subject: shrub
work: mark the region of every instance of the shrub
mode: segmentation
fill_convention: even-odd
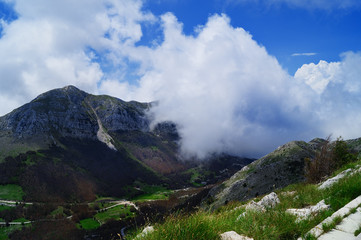
[[[347,144],[345,141],[344,142],[340,136],[336,141],[333,149],[334,161],[337,168],[341,167],[341,166],[351,162],[353,162],[357,160],[357,156],[349,151]]]
[[[305,159],[305,175],[307,182],[312,183],[317,183],[321,181],[324,177],[330,175],[333,171],[335,167],[334,158],[334,154],[330,145],[330,137],[328,137],[325,142],[323,142],[320,148],[320,151],[317,152],[315,156],[312,160],[308,158]]]
[[[350,152],[346,142],[340,137],[333,143],[330,142],[330,135],[326,140],[321,146],[319,151],[318,151],[313,159],[305,158],[305,175],[307,182],[312,183],[317,183],[321,181],[328,176],[337,169],[348,163],[353,162],[357,160],[357,156]]]

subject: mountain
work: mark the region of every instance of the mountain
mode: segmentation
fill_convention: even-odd
[[[322,147],[328,141],[317,137],[309,142],[299,141],[292,141],[281,146],[272,152],[246,166],[227,180],[211,189],[203,204],[204,208],[216,209],[225,204],[232,201],[245,201],[287,186],[294,183],[298,183],[305,180],[305,159],[314,159],[316,154],[320,152]],[[344,141],[348,151],[359,155],[361,148],[361,138]],[[334,142],[329,146],[331,147]]]
[[[152,103],[126,102],[116,98],[104,95],[97,96],[86,93],[73,86],[68,86],[60,89],[55,89],[40,95],[30,102],[0,118],[0,184],[16,183],[22,186],[25,192],[27,200],[40,201],[82,201],[92,199],[97,195],[107,195],[121,197],[130,197],[144,192],[142,187],[149,185],[161,185],[171,188],[176,188],[204,183],[214,183],[229,176],[253,160],[224,155],[215,156],[205,164],[191,159],[180,160],[178,156],[178,142],[179,138],[176,125],[170,122],[164,122],[156,125],[154,129],[150,129],[151,119],[146,112],[152,107]]]

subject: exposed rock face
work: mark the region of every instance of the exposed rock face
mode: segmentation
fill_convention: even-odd
[[[222,184],[212,189],[206,202],[210,203],[211,208],[217,208],[230,201],[238,200],[239,201],[244,201],[260,195],[268,193],[276,189],[284,187],[290,184],[304,180],[304,158],[313,158],[316,151],[324,140],[320,139],[315,139],[308,143],[301,141],[296,141],[290,142],[280,147],[273,152],[255,161],[238,172]]]
[[[55,142],[57,138],[62,137],[101,139],[111,148],[116,148],[110,143],[111,137],[106,133],[109,131],[127,131],[132,130],[149,131],[149,125],[150,121],[145,114],[150,104],[134,102],[125,102],[119,99],[107,96],[96,96],[88,94],[80,90],[73,86],[68,86],[63,88],[50,91],[40,95],[29,103],[0,118],[0,137],[12,138],[14,142],[29,139],[42,147]]]

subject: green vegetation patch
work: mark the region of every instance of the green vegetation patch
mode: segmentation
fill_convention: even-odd
[[[23,200],[24,193],[20,185],[9,184],[7,185],[0,185],[0,199],[8,200],[21,201]]]
[[[361,173],[357,173],[353,175],[342,179],[341,179],[330,188],[325,190],[326,199],[326,203],[330,204],[332,209],[336,210],[335,211],[339,209],[345,205],[352,200],[361,195]]]
[[[15,222],[21,222],[22,223],[30,221],[24,218],[20,218],[12,221]]]
[[[5,210],[9,210],[13,208],[13,207],[2,205],[0,205],[0,212]]]
[[[24,226],[18,225],[12,225],[8,227],[0,227],[0,240],[8,240],[9,238],[8,236],[13,232],[16,230],[18,230],[22,228]]]
[[[291,185],[277,192],[281,202],[274,209],[269,209],[265,212],[248,211],[245,215],[239,218],[240,214],[244,213],[244,206],[245,202],[232,202],[220,208],[213,212],[199,211],[191,215],[185,215],[175,214],[167,218],[164,223],[155,225],[155,231],[143,238],[147,240],[164,239],[170,239],[174,240],[181,239],[219,239],[219,235],[224,232],[233,231],[257,239],[295,239],[306,236],[307,232],[349,202],[361,194],[361,172],[342,179],[329,188],[324,190],[319,190],[317,184],[309,184],[301,183]],[[330,209],[322,212],[305,220],[297,221],[295,216],[286,212],[286,209],[293,208],[303,208],[307,206],[314,205],[325,198],[327,204],[331,205]],[[332,229],[343,219],[337,218],[330,224],[322,226],[325,231]],[[130,234],[132,238],[143,229],[137,229],[135,232]],[[315,239],[311,234],[305,239]],[[354,212],[355,208],[349,212]]]
[[[358,236],[361,232],[361,224],[358,229],[354,232],[354,236]]]
[[[340,216],[338,216],[334,218],[331,222],[327,224],[327,223],[322,224],[322,228],[324,232],[328,232],[333,229],[342,221],[342,217]]]
[[[86,219],[80,220],[80,224],[77,226],[81,226],[79,227],[86,230],[90,230],[97,229],[100,225],[100,223],[96,220],[92,218],[88,218]]]
[[[50,213],[51,216],[54,217],[59,216],[63,216],[63,217],[67,216],[64,212],[64,207],[60,206],[58,206],[55,210]]]
[[[163,200],[168,199],[169,196],[172,192],[172,190],[170,190],[165,187],[158,185],[151,185],[145,184],[138,182],[135,183],[135,184],[137,188],[138,188],[145,193],[141,195],[134,198],[133,201],[152,200]]]
[[[101,224],[105,223],[111,219],[118,220],[122,218],[124,218],[133,217],[135,213],[131,211],[131,206],[119,205],[114,207],[113,207],[104,211],[102,211],[96,214],[95,217]]]

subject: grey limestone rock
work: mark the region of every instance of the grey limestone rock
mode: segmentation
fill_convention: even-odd
[[[17,147],[22,144],[21,149],[26,149],[31,145],[38,146],[42,148],[57,143],[57,139],[69,137],[74,138],[99,140],[107,144],[109,147],[114,148],[111,142],[113,138],[107,133],[119,131],[150,131],[150,119],[147,113],[150,107],[150,103],[126,102],[113,97],[102,95],[98,96],[92,95],[80,90],[73,86],[66,87],[52,90],[42,94],[30,102],[0,118],[0,142],[13,143],[7,148],[10,152],[13,146]]]
[[[313,157],[318,146],[318,142],[323,142],[320,140],[308,142],[300,141],[293,141],[281,146],[271,153],[255,161],[238,172],[228,180],[212,189],[208,196],[207,203],[212,202],[205,208],[209,207],[213,209],[220,207],[230,201],[244,201],[265,194],[272,192],[275,189],[281,188],[293,183],[303,181],[304,179],[304,159]]]

